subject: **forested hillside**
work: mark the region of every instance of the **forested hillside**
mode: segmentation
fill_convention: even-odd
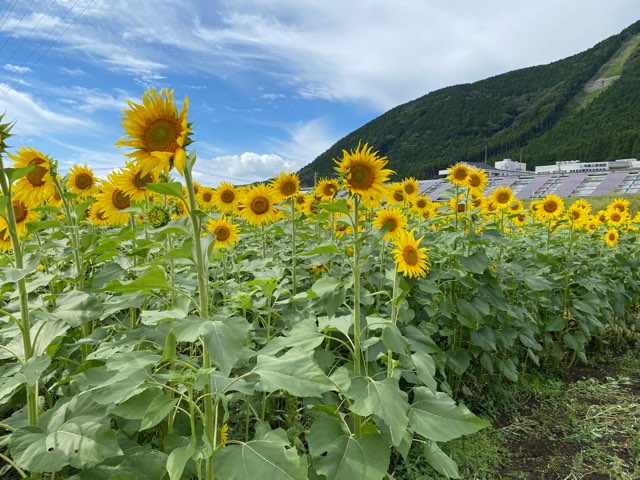
[[[526,160],[529,168],[559,160],[579,159],[585,161],[604,160],[608,158],[637,157],[640,153],[640,22],[636,22],[622,32],[599,43],[589,50],[550,64],[517,70],[476,82],[444,88],[392,109],[344,137],[299,172],[302,182],[312,184],[315,172],[320,177],[334,175],[332,158],[339,158],[343,149],[352,149],[363,139],[389,159],[389,166],[401,177],[411,175],[421,179],[437,176],[437,171],[457,161],[497,160],[507,157]]]

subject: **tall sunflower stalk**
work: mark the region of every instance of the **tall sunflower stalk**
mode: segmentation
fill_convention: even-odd
[[[3,162],[2,155],[6,150],[7,146],[5,141],[10,135],[12,124],[0,124],[0,186],[5,199],[6,223],[11,242],[16,269],[24,269],[23,249],[18,233],[12,198],[11,185]],[[12,317],[21,333],[23,341],[24,359],[17,359],[26,363],[34,356],[34,346],[31,339],[31,324],[25,278],[23,277],[17,281],[20,304],[20,320]],[[37,384],[32,386],[26,384],[27,420],[27,426],[36,426],[38,417],[38,400],[37,389]],[[34,163],[34,168],[40,167]]]

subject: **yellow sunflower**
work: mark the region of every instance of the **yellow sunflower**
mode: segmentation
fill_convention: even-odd
[[[299,177],[295,173],[287,172],[281,172],[279,176],[271,182],[271,186],[278,202],[289,199],[298,193],[300,185]]]
[[[306,195],[304,199],[304,203],[301,210],[304,214],[310,215],[318,213],[318,205],[320,202],[321,197],[316,195]]]
[[[385,195],[387,203],[395,205],[403,205],[406,199],[405,195],[404,190],[401,183],[393,183],[386,186],[385,189]]]
[[[134,164],[133,162],[129,162],[121,171],[114,173],[111,178],[115,186],[119,189],[132,200],[139,202],[144,201],[147,193],[146,186],[149,183],[154,183],[156,179],[156,175],[152,172],[143,173],[142,167]]]
[[[353,195],[360,195],[364,202],[368,205],[374,206],[379,204],[384,194],[384,183],[394,171],[384,168],[388,163],[385,157],[378,157],[377,152],[372,152],[372,148],[366,143],[363,145],[359,144],[355,150],[349,151],[343,150],[343,159],[334,161],[337,165],[336,169],[342,176],[345,189]]]
[[[12,245],[8,227],[6,221],[3,217],[0,217],[0,251],[7,253],[12,250]]]
[[[214,191],[214,204],[220,211],[225,213],[236,212],[237,214],[239,201],[239,194],[234,185],[228,182],[221,182]]]
[[[536,211],[536,214],[541,220],[546,221],[552,219],[558,218],[562,214],[564,210],[564,203],[561,198],[554,194],[549,194],[543,198]]]
[[[207,223],[207,230],[216,237],[214,244],[214,248],[232,246],[236,244],[238,237],[238,226],[234,224],[223,216],[218,220],[210,218]]]
[[[403,272],[404,276],[413,277],[425,277],[430,265],[429,261],[426,254],[427,249],[423,247],[418,247],[423,237],[416,240],[414,237],[414,229],[410,232],[402,230],[393,244],[397,247],[392,253],[399,272]]]
[[[53,195],[46,200],[45,204],[51,206],[58,208],[62,207],[62,198],[59,193],[57,188],[54,188],[54,191]],[[59,174],[58,176],[58,180],[60,183],[61,186],[62,184],[62,178]],[[78,197],[78,200],[81,201],[81,197]]]
[[[490,203],[494,204],[495,208],[502,210],[508,209],[514,199],[514,195],[512,189],[508,187],[499,186],[492,192],[489,198]]]
[[[131,207],[131,197],[116,185],[117,174],[112,173],[108,175],[108,180],[102,182],[101,187],[102,191],[96,197],[96,202],[94,206],[97,210],[108,217],[109,224],[114,225],[121,225],[126,224],[129,220],[130,213],[121,211]]]
[[[83,166],[77,165],[72,166],[69,173],[69,178],[66,184],[67,188],[73,193],[78,195],[81,198],[86,198],[99,192],[98,185],[98,180],[94,175],[92,169],[88,168],[85,163]]]
[[[469,202],[472,210],[481,210],[485,207],[486,200],[482,193],[478,190],[473,190],[470,195],[471,197]]]
[[[431,199],[426,196],[415,196],[411,201],[411,206],[414,211],[419,214],[422,215],[424,211],[430,208],[432,204]]]
[[[611,201],[607,207],[608,211],[610,209],[614,209],[624,213],[629,211],[630,204],[629,200],[622,198],[616,198],[612,202]]]
[[[449,172],[447,178],[452,185],[466,186],[466,180],[469,174],[469,167],[465,164],[458,162],[453,166],[449,168]]]
[[[384,239],[390,241],[394,240],[407,226],[407,219],[400,209],[396,208],[382,208],[377,211],[373,222],[373,226],[378,229],[388,228],[384,236]]]
[[[13,211],[17,229],[18,235],[21,237],[25,235],[27,231],[27,223],[34,220],[39,216],[35,210],[22,200],[16,198],[12,201],[13,207]]]
[[[405,179],[401,182],[401,186],[404,193],[405,197],[409,199],[419,194],[419,186],[417,181],[414,177],[410,177]]]
[[[587,200],[583,199],[579,199],[574,202],[573,206],[583,209],[587,214],[591,212],[592,207],[590,203]]]
[[[172,203],[172,207],[171,219],[175,219],[189,215],[189,208],[186,202],[179,198],[175,198]]]
[[[321,178],[313,191],[322,197],[320,198],[324,201],[333,199],[337,194],[339,190],[339,182],[335,179]]]
[[[197,202],[202,210],[207,211],[211,210],[216,204],[216,199],[214,190],[210,187],[200,186],[196,195]]]
[[[460,194],[456,197],[452,197],[449,201],[449,206],[452,212],[456,212],[456,210],[458,214],[466,213],[467,209],[466,195]]]
[[[151,171],[158,172],[168,172],[174,165],[179,173],[183,174],[186,163],[186,155],[185,148],[188,143],[188,136],[191,131],[187,122],[188,100],[185,96],[182,110],[178,113],[174,98],[174,93],[165,88],[158,93],[155,89],[148,89],[143,95],[142,104],[137,104],[131,101],[126,102],[131,109],[125,110],[122,125],[128,135],[116,143],[117,146],[129,147],[135,150],[125,155],[136,160],[138,166],[142,168],[144,174]]]
[[[104,212],[98,210],[97,204],[95,203],[90,206],[88,217],[92,225],[99,226],[104,226],[109,224],[109,215]]]
[[[617,243],[619,239],[619,234],[617,230],[613,228],[610,228],[605,234],[604,238],[605,242],[608,246],[612,247],[617,244]]]
[[[468,168],[467,175],[464,181],[464,185],[471,190],[477,192],[482,192],[486,187],[488,183],[488,180],[486,171],[475,167],[470,167],[472,168]]]
[[[508,208],[510,213],[513,214],[518,214],[524,210],[523,202],[519,199],[514,199]]]
[[[527,214],[523,211],[522,210],[519,214],[514,217],[512,221],[515,225],[520,227],[526,225],[527,223]]]
[[[568,219],[574,227],[579,227],[585,224],[588,218],[588,214],[583,207],[574,203],[567,210],[567,215]]]
[[[619,226],[626,222],[627,214],[623,211],[615,209],[608,209],[606,212],[606,219],[607,223],[611,226]]]
[[[303,212],[304,211],[307,198],[307,195],[303,193],[300,193],[295,196],[294,202],[297,210]]]
[[[40,152],[29,147],[24,147],[14,154],[8,154],[8,157],[14,160],[14,168],[24,168],[34,164],[35,166],[29,174],[19,179],[14,186],[15,198],[22,200],[27,204],[33,206],[42,204],[54,193],[55,189],[53,178],[51,174],[51,161],[47,156]]]
[[[243,196],[240,201],[241,210],[240,215],[250,224],[255,226],[262,225],[275,221],[278,217],[278,212],[275,207],[276,199],[272,188],[262,183],[250,187],[245,191]]]
[[[315,265],[311,265],[311,269],[314,273],[319,274],[323,273],[328,271],[328,266],[325,264],[313,264]]]

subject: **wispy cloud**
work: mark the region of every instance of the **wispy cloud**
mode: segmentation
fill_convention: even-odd
[[[25,74],[31,71],[32,70],[28,67],[24,66],[19,66],[6,63],[3,67],[3,69],[9,72],[14,73],[21,74]]]

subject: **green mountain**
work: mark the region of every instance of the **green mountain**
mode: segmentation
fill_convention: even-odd
[[[602,161],[607,159],[638,157],[640,153],[640,20],[618,34],[603,41],[586,51],[550,64],[516,70],[473,83],[446,87],[394,108],[344,137],[299,172],[302,183],[312,185],[314,177],[335,176],[333,159],[342,157],[342,150],[354,149],[360,140],[367,142],[389,159],[389,167],[398,173],[396,178],[411,176],[421,179],[437,177],[437,171],[459,161],[494,161],[506,158],[523,159],[530,168],[563,160]]]

